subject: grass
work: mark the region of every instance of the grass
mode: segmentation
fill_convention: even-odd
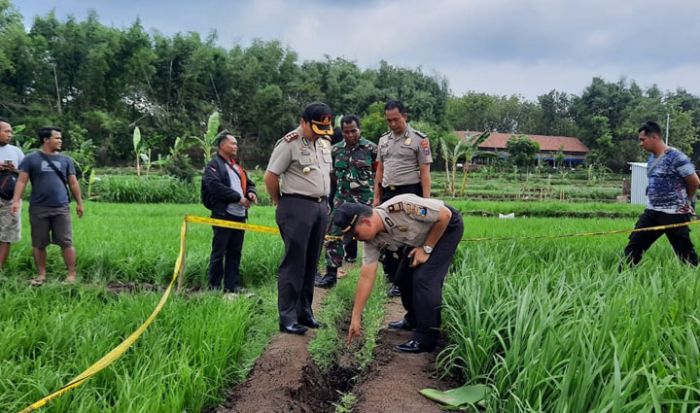
[[[13,247],[10,264],[0,279],[0,384],[0,411],[17,411],[59,388],[114,347],[143,322],[160,298],[160,292],[139,288],[132,294],[110,294],[103,285],[111,280],[164,285],[171,275],[177,253],[180,222],[185,213],[205,213],[199,205],[125,205],[87,203],[85,218],[74,220],[80,282],[74,286],[64,286],[54,281],[65,271],[56,247],[50,249],[49,283],[40,288],[29,288],[25,280],[33,275],[26,214],[23,218],[25,239]],[[198,411],[218,405],[228,388],[243,379],[277,327],[274,279],[282,248],[280,240],[271,235],[247,233],[242,270],[245,286],[251,286],[259,299],[226,301],[218,294],[204,292],[173,296],[154,323],[123,357],[79,388],[51,403],[47,410],[53,412],[85,411],[144,412]],[[211,232],[209,227],[192,225],[188,234],[187,287],[196,287],[205,284]],[[272,208],[258,208],[251,222],[274,226]]]
[[[82,282],[98,283],[110,281],[141,282],[163,284],[170,279],[179,246],[179,233],[182,220],[185,214],[209,216],[209,211],[199,204],[116,204],[88,202],[85,206],[85,214],[81,220],[73,215],[73,236],[77,255],[78,275]],[[241,269],[243,280],[246,285],[263,285],[273,280],[283,248],[281,240],[266,234],[248,233],[246,238]],[[207,284],[206,274],[212,234],[210,226],[190,224],[188,232],[188,253],[186,271],[187,286],[196,288]],[[13,246],[5,273],[14,278],[31,278],[35,273],[31,252],[29,222],[26,206],[22,218],[22,241]],[[47,271],[49,279],[60,278],[66,273],[58,247],[50,246]],[[251,211],[250,223],[274,226],[274,209],[254,207]]]
[[[206,293],[189,297],[174,296],[150,328],[122,358],[77,389],[51,403],[48,412],[154,412],[197,411],[217,405],[222,399],[223,389],[244,377],[252,359],[257,355],[275,326],[272,291],[261,291],[261,300],[223,300],[219,295]],[[17,411],[60,387],[114,347],[143,321],[161,296],[157,293],[115,295],[98,289],[81,286],[69,287],[56,285],[33,289],[17,283],[12,283],[0,289],[0,328],[3,332],[0,341],[0,411]]]
[[[676,259],[665,237],[652,247],[639,267],[618,273],[617,269],[627,237],[618,236],[527,242],[484,242],[463,244],[445,288],[443,318],[451,345],[440,355],[440,365],[446,371],[461,374],[467,383],[486,383],[492,390],[485,404],[487,412],[638,412],[643,411],[692,412],[700,401],[700,375],[698,341],[700,333],[700,303],[697,299],[700,288],[697,269],[685,266]],[[468,217],[464,222],[469,235],[484,236],[551,234],[632,227],[633,220],[522,219],[509,221]]]
[[[451,343],[438,359],[443,372],[459,374],[467,383],[486,383],[492,390],[483,408],[489,412],[561,411],[632,412],[646,411],[691,412],[700,403],[699,282],[696,270],[679,264],[665,238],[656,243],[637,269],[616,272],[626,239],[625,235],[551,240],[463,243],[445,287],[443,325]],[[52,283],[34,290],[22,282],[33,275],[27,216],[23,216],[23,241],[14,246],[0,291],[0,411],[16,411],[61,386],[113,347],[145,319],[159,298],[159,293],[143,291],[121,296],[106,292],[102,285],[110,280],[162,284],[170,276],[177,251],[179,226],[185,214],[207,215],[201,205],[140,205],[88,203],[84,219],[73,218],[80,284],[73,287]],[[227,302],[217,295],[202,293],[173,297],[151,327],[129,352],[119,361],[75,391],[51,404],[49,412],[87,411],[198,411],[218,405],[225,389],[243,378],[276,328],[274,278],[282,247],[280,239],[266,234],[247,234],[242,269],[245,284],[253,287],[259,299]],[[509,220],[465,216],[465,237],[538,235],[632,228],[635,216],[632,208],[613,212],[626,216],[622,219],[520,218]],[[353,300],[357,274],[353,272],[330,292],[319,318],[333,328],[321,329],[310,349],[317,365],[330,367],[344,345],[348,312]],[[195,287],[205,284],[212,229],[193,225],[188,235],[187,286]],[[370,363],[382,312],[385,286],[378,282],[364,318],[364,339],[355,356],[361,366]],[[257,207],[251,210],[251,223],[274,225],[272,208]],[[59,278],[64,271],[56,248],[50,249],[49,279]],[[467,203],[456,205],[495,210],[519,205]],[[542,212],[571,204],[543,203],[534,205]],[[575,211],[595,210],[597,204],[570,207]]]
[[[339,280],[335,287],[329,291],[324,300],[320,318],[327,327],[318,330],[315,337],[309,344],[309,352],[315,364],[320,368],[322,372],[326,372],[337,362],[339,354],[349,349],[346,342],[347,330],[355,296],[355,290],[359,276],[359,268],[353,268],[345,278]],[[384,312],[383,308],[387,298],[386,293],[388,286],[383,276],[379,274],[363,314],[363,334],[362,339],[352,344],[351,350],[354,360],[360,369],[364,368],[373,360],[373,352],[376,347],[378,333],[383,317]]]
[[[189,183],[181,181],[166,175],[135,176],[123,175],[102,175],[97,177],[91,188],[91,196],[93,200],[104,202],[129,203],[195,203],[200,202],[199,179]]]
[[[580,202],[575,203],[546,201],[517,202],[511,201],[481,201],[446,198],[444,200],[464,214],[486,216],[496,216],[500,214],[515,213],[516,217],[526,216],[531,217],[570,218],[637,218],[643,211],[645,206],[620,203]]]

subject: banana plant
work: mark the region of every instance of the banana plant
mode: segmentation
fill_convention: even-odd
[[[466,138],[465,148],[463,152],[463,156],[465,157],[465,166],[463,169],[463,177],[461,186],[460,191],[460,196],[463,197],[466,189],[468,170],[468,165],[470,165],[473,158],[477,155],[478,151],[478,147],[490,136],[490,132],[483,132],[483,133]]]
[[[132,139],[134,152],[136,159],[136,171],[138,176],[142,175],[141,174],[141,158],[140,154],[141,140],[142,142],[140,130],[138,126],[136,126],[133,132],[133,137]]]
[[[197,141],[203,153],[205,166],[211,160],[214,150],[214,142],[218,133],[220,125],[220,117],[219,112],[215,111],[209,116],[207,124],[207,130],[204,136],[200,137],[196,136],[191,137]]]
[[[447,178],[447,191],[453,198],[456,194],[457,165],[460,159],[465,159],[465,163],[470,164],[472,159],[476,154],[478,150],[478,146],[486,140],[491,133],[485,132],[478,135],[469,136],[462,140],[457,139],[453,140],[442,138],[440,140],[441,153],[445,161],[445,166]],[[466,185],[466,169],[465,167],[460,194],[463,196]]]

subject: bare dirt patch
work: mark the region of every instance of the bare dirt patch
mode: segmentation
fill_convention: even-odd
[[[248,380],[232,390],[224,404],[215,411],[222,413],[306,413],[332,411],[331,402],[337,398],[333,387],[314,364],[307,349],[309,343],[316,333],[311,328],[304,336],[281,334],[274,336],[264,353],[256,362]],[[327,290],[315,288],[313,310],[317,312]]]
[[[380,334],[380,342],[375,353],[375,359],[369,372],[354,388],[353,392],[358,398],[353,411],[360,413],[383,413],[390,412],[413,413],[438,413],[443,411],[439,406],[420,395],[419,390],[426,388],[432,388],[446,390],[452,387],[454,383],[449,383],[439,380],[435,373],[435,358],[441,348],[432,353],[409,354],[397,353],[392,350],[395,345],[402,343],[410,338],[411,333],[407,331],[399,331],[384,329]],[[385,311],[384,324],[401,319],[405,312],[398,297],[388,302]]]

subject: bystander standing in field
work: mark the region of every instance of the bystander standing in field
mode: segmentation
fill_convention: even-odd
[[[354,237],[364,242],[363,264],[360,273],[348,336],[348,341],[361,334],[361,320],[364,307],[371,292],[376,275],[380,251],[395,251],[403,247],[409,249],[407,267],[397,273],[397,281],[402,293],[402,303],[407,311],[403,319],[389,324],[392,329],[413,330],[411,340],[394,347],[398,352],[417,353],[434,350],[439,334],[442,293],[443,283],[463,233],[463,224],[460,214],[453,208],[436,199],[421,198],[413,194],[402,194],[374,208],[358,203],[345,203],[334,212],[333,223],[342,229],[346,239]]]
[[[373,207],[397,195],[409,193],[424,197],[429,199],[431,192],[431,183],[430,166],[432,162],[431,149],[426,135],[410,127],[406,108],[402,102],[395,100],[390,100],[385,105],[385,118],[390,130],[379,138],[375,189]],[[384,256],[383,261],[384,272],[393,285],[389,292],[389,296],[399,296],[400,292],[395,280],[400,261],[407,260],[407,249],[400,249],[394,253],[389,253]]]
[[[11,213],[12,200],[14,193],[14,184],[17,178],[18,172],[17,168],[23,159],[24,155],[21,149],[11,144],[12,136],[12,127],[9,121],[4,118],[0,118],[0,269],[4,266],[9,256],[11,243],[19,241],[21,228],[20,216]]]
[[[356,115],[346,115],[341,120],[343,140],[332,147],[333,168],[332,177],[337,181],[337,192],[333,201],[335,209],[347,202],[358,202],[369,206],[373,200],[374,172],[376,165],[377,145],[361,137],[360,120]],[[326,255],[326,273],[317,279],[315,285],[322,288],[329,288],[335,284],[338,276],[338,269],[342,264],[344,258],[349,262],[354,262],[357,256],[357,241],[351,240],[346,246],[338,237],[342,234],[339,228],[330,224],[330,235],[335,237],[325,243]]]
[[[692,163],[686,155],[677,149],[669,146],[664,143],[660,126],[657,122],[647,121],[639,130],[639,144],[645,151],[650,153],[647,166],[648,185],[647,190],[648,204],[644,212],[637,222],[634,228],[640,228],[689,222],[695,213],[692,201],[696,193],[700,181]],[[644,231],[632,233],[624,252],[627,262],[634,265],[640,262],[644,253],[661,235],[665,233],[678,257],[683,261],[694,266],[698,266],[698,258],[690,237],[690,230],[688,225],[663,231]]]
[[[332,161],[330,141],[326,138],[333,134],[331,109],[325,104],[317,102],[308,105],[303,111],[298,128],[290,132],[278,141],[270,158],[264,180],[272,201],[276,206],[276,221],[286,248],[278,272],[278,303],[280,331],[292,334],[305,334],[308,328],[317,328],[321,326],[315,319],[311,308],[314,292],[314,282],[324,236],[328,226],[330,208],[327,199],[330,192],[330,173]]]
[[[75,198],[77,215],[80,219],[83,214],[83,206],[80,189],[72,159],[59,153],[62,146],[61,129],[54,127],[45,127],[38,130],[38,137],[41,145],[40,149],[27,155],[19,166],[19,174],[12,203],[12,214],[20,214],[20,200],[28,181],[32,184],[29,211],[33,252],[38,277],[31,282],[36,285],[42,285],[46,279],[46,247],[51,243],[59,245],[67,268],[66,282],[73,283],[76,279],[76,252],[73,245],[68,188]]]
[[[237,162],[238,144],[236,137],[227,131],[223,131],[216,137],[215,144],[218,149],[217,153],[205,168],[201,187],[202,199],[206,207],[212,211],[211,218],[237,222],[245,222],[248,215],[248,210],[252,203],[257,202],[255,184],[249,177],[241,165]],[[209,282],[212,289],[220,290],[223,278],[223,289],[225,293],[240,293],[244,291],[241,284],[240,264],[244,239],[244,230],[213,226],[212,248],[209,265]]]

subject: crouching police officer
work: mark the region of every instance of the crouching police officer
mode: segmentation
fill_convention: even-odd
[[[433,160],[428,139],[425,135],[413,129],[408,123],[408,116],[406,108],[402,102],[390,99],[385,106],[385,118],[391,131],[379,137],[379,152],[377,158],[376,182],[373,205],[376,206],[400,194],[410,193],[427,198],[431,196],[431,183],[430,166]],[[400,275],[398,271],[406,266],[404,262],[408,260],[407,252],[403,247],[394,252],[386,254],[383,258],[384,273],[392,283],[389,296],[400,296],[400,289],[396,280]]]
[[[364,242],[363,263],[357,288],[350,327],[348,333],[348,341],[361,334],[361,316],[376,277],[378,259],[381,250],[395,251],[401,247],[409,247],[410,269],[398,272],[401,276],[397,281],[400,287],[402,303],[407,312],[402,320],[390,324],[391,328],[414,330],[410,340],[395,347],[398,352],[419,353],[434,350],[439,335],[441,302],[443,283],[463,233],[463,223],[460,215],[456,210],[439,200],[423,198],[412,194],[403,194],[395,197],[373,209],[365,205],[354,203],[345,203],[334,212],[333,223],[343,229],[345,239],[354,237]]]
[[[328,225],[329,207],[327,200],[330,191],[331,143],[322,137],[333,135],[331,110],[326,104],[316,102],[308,105],[302,114],[299,127],[278,141],[270,158],[264,178],[265,184],[272,201],[276,206],[276,221],[285,245],[285,251],[278,273],[278,303],[280,331],[293,334],[304,334],[308,328],[319,328],[319,324],[314,318],[311,307],[313,299],[315,277],[324,235]]]

